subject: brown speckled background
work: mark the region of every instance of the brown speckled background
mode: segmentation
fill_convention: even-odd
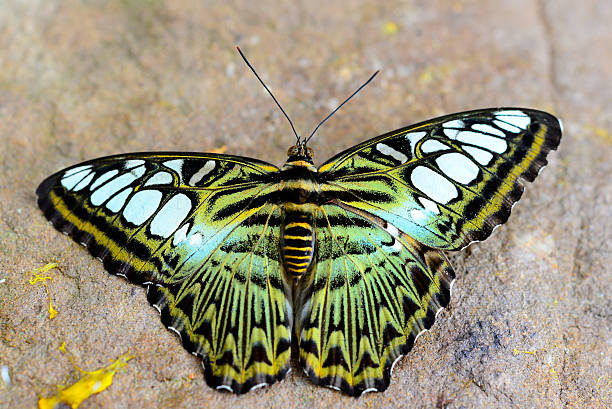
[[[11,384],[0,381],[0,408],[33,408],[38,397],[53,394],[55,385],[74,381],[77,374],[58,347],[64,340],[82,368],[98,369],[128,350],[137,357],[116,375],[112,387],[86,401],[81,408],[164,408],[237,407],[328,408],[332,407],[473,408],[603,408],[612,406],[612,176],[612,2],[606,0],[402,1],[222,1],[4,1],[0,7],[0,364],[9,368]],[[298,369],[278,384],[239,397],[211,390],[204,382],[199,363],[161,323],[155,310],[146,302],[144,290],[110,274],[82,248],[50,227],[36,206],[34,190],[43,177],[76,162],[113,153],[153,150],[207,150],[225,147],[227,153],[253,156],[281,164],[292,139],[288,125],[234,50],[239,43],[304,134],[378,67],[383,73],[319,132],[311,144],[319,161],[366,138],[441,114],[487,106],[528,106],[554,112],[564,120],[565,132],[559,151],[551,155],[551,164],[527,191],[508,222],[489,239],[451,257],[458,275],[450,308],[396,367],[388,391],[355,399],[312,385]],[[63,266],[48,283],[58,316],[49,321],[44,287],[28,285],[28,271],[54,259]]]

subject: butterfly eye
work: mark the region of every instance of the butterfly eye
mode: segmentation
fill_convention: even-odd
[[[306,148],[307,152],[307,156],[312,159],[314,156],[314,152],[311,148],[307,147]]]
[[[298,154],[299,152],[299,151],[298,147],[294,145],[289,148],[287,154],[289,156],[294,156]]]

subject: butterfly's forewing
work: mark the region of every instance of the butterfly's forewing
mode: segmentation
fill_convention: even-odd
[[[179,334],[186,348],[203,359],[207,381],[210,385],[243,393],[260,384],[271,383],[283,377],[289,367],[291,318],[290,291],[281,273],[279,249],[280,211],[277,205],[268,202],[267,195],[277,189],[277,168],[264,162],[225,155],[160,153],[156,154],[131,154],[98,159],[61,171],[45,180],[38,188],[39,204],[48,219],[60,230],[87,247],[93,255],[100,258],[109,272],[125,276],[134,282],[148,286],[148,300],[160,311],[164,323]]]
[[[389,385],[391,369],[398,358],[409,351],[419,334],[433,324],[437,312],[448,304],[454,273],[442,253],[419,244],[383,222],[358,215],[332,204],[317,208],[315,218],[317,244],[315,268],[300,281],[297,301],[300,344],[300,360],[311,380],[318,384],[335,388],[357,397],[365,391],[383,391]]]
[[[322,191],[330,198],[336,198],[343,204],[377,216],[393,224],[401,231],[429,246],[449,250],[460,249],[473,241],[482,240],[489,236],[494,227],[507,221],[512,206],[520,197],[524,189],[523,181],[532,181],[546,162],[546,155],[558,146],[561,134],[560,122],[550,114],[535,110],[511,108],[501,108],[465,112],[439,118],[392,132],[364,142],[337,155],[321,166]]]

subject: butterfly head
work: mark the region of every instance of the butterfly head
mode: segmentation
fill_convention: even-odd
[[[301,161],[305,161],[311,164],[313,163],[314,151],[303,143],[298,143],[298,144],[290,147],[287,152],[288,158],[287,162]]]

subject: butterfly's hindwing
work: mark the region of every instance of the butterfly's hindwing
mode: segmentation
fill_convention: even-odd
[[[300,360],[308,375],[314,383],[339,389],[353,396],[359,396],[365,391],[383,391],[389,385],[391,369],[398,358],[409,351],[419,334],[433,324],[437,311],[448,304],[454,272],[441,253],[421,245],[390,226],[385,229],[371,221],[335,205],[326,205],[316,209],[316,268],[299,283],[297,304],[300,346]]]
[[[459,249],[473,241],[486,239],[496,225],[506,222],[512,206],[520,197],[523,191],[523,180],[531,182],[546,163],[546,154],[558,146],[561,134],[559,121],[549,114],[534,110],[501,108],[466,112],[443,117],[395,131],[370,140],[337,155],[319,168],[324,194],[388,221],[417,240],[429,246],[449,250]]]
[[[263,162],[224,155],[194,155],[161,153],[123,155],[90,161],[57,173],[43,182],[37,191],[40,207],[55,226],[89,249],[93,255],[100,258],[109,272],[128,277],[131,281],[148,286],[148,299],[159,310],[166,325],[179,334],[185,346],[204,360],[207,380],[212,386],[226,388],[240,394],[257,385],[271,383],[283,377],[288,369],[290,351],[291,311],[290,291],[282,274],[279,251],[280,208],[268,202],[276,190],[277,168]]]
[[[193,353],[203,358],[207,382],[214,387],[227,389],[236,393],[244,393],[255,387],[273,383],[284,376],[289,369],[292,317],[291,292],[290,286],[283,277],[278,255],[280,212],[278,206],[269,204],[260,209],[232,230],[185,280],[169,285],[156,286],[150,285],[148,299],[161,313],[164,324],[180,333],[184,344]]]

